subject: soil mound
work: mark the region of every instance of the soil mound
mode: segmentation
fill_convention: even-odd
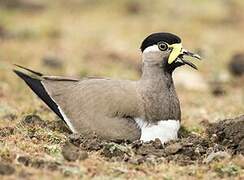
[[[194,134],[186,131],[183,128],[180,133],[180,138],[176,140],[164,144],[158,139],[148,142],[134,141],[136,142],[122,141],[118,141],[110,142],[102,140],[94,134],[90,137],[85,138],[78,135],[71,135],[69,138],[69,142],[80,148],[81,150],[92,151],[97,151],[109,161],[123,161],[138,164],[146,162],[150,162],[155,163],[164,161],[165,162],[173,161],[182,165],[197,163],[203,163],[215,154],[229,154],[233,155],[239,153],[244,154],[244,115],[237,118],[224,120],[217,123],[209,124],[206,129],[206,133],[201,135]]]

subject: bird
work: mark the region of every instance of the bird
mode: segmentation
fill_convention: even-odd
[[[86,77],[80,79],[45,75],[22,66],[18,65],[13,70],[30,88],[67,126],[72,133],[77,133],[85,137],[95,133],[99,137],[106,140],[126,140],[131,141],[140,140],[144,142],[155,140],[156,138],[160,139],[162,143],[178,138],[178,132],[180,128],[181,120],[181,113],[180,102],[177,95],[173,81],[172,75],[174,70],[180,66],[187,65],[197,70],[197,66],[185,58],[186,55],[198,60],[202,59],[199,55],[186,50],[182,45],[181,38],[174,34],[167,32],[157,32],[149,35],[143,40],[140,47],[142,63],[142,72],[141,77],[137,80],[123,80],[107,78],[92,78]]]

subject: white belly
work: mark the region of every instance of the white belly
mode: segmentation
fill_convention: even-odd
[[[141,136],[140,140],[144,141],[144,142],[152,140],[154,140],[157,138],[159,138],[160,139],[162,143],[164,143],[170,140],[177,139],[178,135],[178,131],[180,127],[180,121],[178,120],[162,120],[157,122],[159,123],[155,124],[148,124],[148,122],[140,118],[135,118],[136,123],[137,123],[141,130]]]

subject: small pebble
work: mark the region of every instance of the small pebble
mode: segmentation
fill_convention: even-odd
[[[15,172],[15,168],[8,164],[0,163],[0,175],[11,175]]]
[[[0,128],[0,137],[6,137],[14,134],[15,133],[14,130],[16,130],[12,127],[2,127],[4,128]]]
[[[231,73],[232,74],[235,76],[240,76],[244,75],[244,53],[238,53],[234,55],[233,56],[229,64],[229,70]]]
[[[46,56],[44,57],[43,57],[42,61],[44,65],[52,68],[61,68],[63,67],[63,63],[62,60],[57,57],[53,56]]]
[[[72,144],[68,142],[65,142],[67,143],[63,146],[62,150],[62,154],[65,160],[66,159],[68,161],[76,161],[80,156],[79,148],[78,148]]]
[[[35,126],[35,125],[43,127],[43,125],[44,127],[46,123],[37,115],[27,115],[22,121],[23,124],[26,125],[31,125]]]
[[[229,159],[231,158],[230,154],[226,153],[228,152],[222,151],[218,151],[220,152],[213,152],[208,155],[203,161],[203,163],[209,164],[210,163],[215,160],[218,160],[216,161],[223,159]]]
[[[127,151],[127,148],[125,146],[114,143],[108,143],[106,144],[105,144],[103,149],[101,153],[106,157],[110,158],[115,157],[121,157],[123,158]]]
[[[142,4],[138,2],[132,1],[128,1],[127,8],[126,6],[127,11],[129,14],[133,14],[134,16],[134,14],[138,14],[142,12],[143,10]]]
[[[29,165],[31,161],[31,158],[28,156],[20,156],[17,158],[17,162],[22,164],[26,166],[30,166]]]
[[[174,154],[178,152],[178,151],[182,149],[182,145],[179,143],[173,143],[175,144],[171,144],[165,148],[166,155],[167,154]]]
[[[226,93],[225,89],[221,86],[216,86],[212,88],[212,94],[217,97],[220,96],[222,96],[226,94]]]
[[[162,149],[163,147],[163,145],[160,139],[158,138],[156,138],[154,142],[153,140],[153,146],[157,149]]]

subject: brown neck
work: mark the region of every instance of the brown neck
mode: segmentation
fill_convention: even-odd
[[[144,61],[143,66],[143,72],[140,80],[139,81],[139,91],[141,96],[144,109],[145,117],[148,121],[155,121],[162,120],[175,119],[180,120],[180,106],[178,98],[175,89],[171,73],[167,71],[166,67],[168,62],[164,60],[162,62],[158,63],[150,61]]]
[[[160,82],[160,85],[164,85],[173,86],[174,84],[173,85],[172,73],[168,71],[167,72],[166,65],[163,63],[150,62],[147,62],[143,63],[142,71],[142,75],[140,80],[143,81],[155,82],[156,81]]]

